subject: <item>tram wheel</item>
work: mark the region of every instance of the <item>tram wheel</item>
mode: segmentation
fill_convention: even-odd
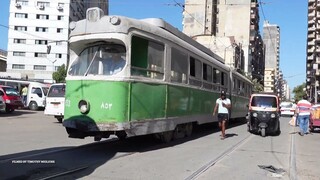
[[[266,130],[267,129],[263,128],[261,130],[261,136],[264,137],[266,136]]]
[[[126,139],[127,135],[126,132],[122,131],[118,131],[120,132],[116,132],[116,137],[117,135],[118,139],[122,140]]]
[[[160,133],[160,139],[163,143],[167,143],[171,141],[173,137],[173,131],[168,131]]]
[[[193,129],[193,123],[187,123],[185,127],[185,135],[186,137],[190,137],[192,133]]]

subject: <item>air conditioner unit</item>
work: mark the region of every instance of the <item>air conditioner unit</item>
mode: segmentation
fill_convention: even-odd
[[[41,10],[42,10],[46,7],[44,5],[40,5],[37,7]]]
[[[62,9],[63,11],[63,7],[61,6],[57,6],[57,10],[61,11]]]
[[[20,9],[21,5],[20,3],[16,3],[15,5],[18,9],[19,7]]]

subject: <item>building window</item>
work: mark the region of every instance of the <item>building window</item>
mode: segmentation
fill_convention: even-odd
[[[62,58],[62,54],[56,54],[55,57],[58,58]]]
[[[35,40],[35,44],[46,45],[47,45],[47,40]]]
[[[57,20],[63,20],[64,18],[64,16],[57,16]]]
[[[16,0],[16,3],[18,3],[22,5],[28,5],[28,0]]]
[[[36,70],[46,70],[46,66],[42,65],[34,65],[33,69]]]
[[[57,33],[62,33],[63,32],[63,28],[57,28]]]
[[[48,32],[48,28],[46,27],[36,27],[36,31],[39,32]]]
[[[47,57],[47,54],[45,53],[40,53],[36,52],[34,55],[34,57]]]
[[[21,31],[27,31],[27,27],[25,26],[16,26],[15,25],[14,30]]]
[[[36,17],[36,19],[44,19],[48,20],[49,19],[49,15],[39,14],[37,14]]]
[[[15,17],[18,18],[28,18],[28,14],[24,13],[15,13]]]
[[[15,51],[13,52],[13,56],[25,56],[25,52],[21,52]]]
[[[26,39],[14,39],[14,43],[21,44],[26,44]]]
[[[54,69],[55,67],[55,71],[59,71],[58,70],[60,66],[55,66]]]
[[[37,6],[41,6],[48,7],[50,6],[50,2],[44,2],[38,1],[37,4]]]
[[[13,64],[12,67],[12,69],[25,69],[25,65],[19,64]]]

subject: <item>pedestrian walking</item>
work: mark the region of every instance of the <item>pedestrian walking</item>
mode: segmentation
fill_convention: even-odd
[[[302,136],[308,133],[308,127],[310,116],[311,109],[312,105],[307,99],[307,95],[303,95],[303,99],[299,101],[298,101],[296,110],[299,126],[300,130],[299,134]]]
[[[217,116],[219,124],[219,126],[221,130],[221,140],[225,139],[226,120],[227,122],[229,118],[229,110],[231,107],[231,103],[230,99],[227,98],[226,95],[225,91],[221,91],[220,98],[219,97],[216,101],[216,104],[213,111],[213,116],[215,116],[216,112],[218,112]]]

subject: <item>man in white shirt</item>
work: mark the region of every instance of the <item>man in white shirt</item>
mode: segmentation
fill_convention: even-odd
[[[229,110],[231,107],[231,103],[230,99],[226,98],[226,94],[225,91],[221,91],[221,97],[216,100],[216,104],[214,108],[213,115],[214,116],[218,110],[218,118],[219,126],[221,129],[222,134],[221,135],[221,140],[225,139],[225,127],[226,122],[229,118]]]

